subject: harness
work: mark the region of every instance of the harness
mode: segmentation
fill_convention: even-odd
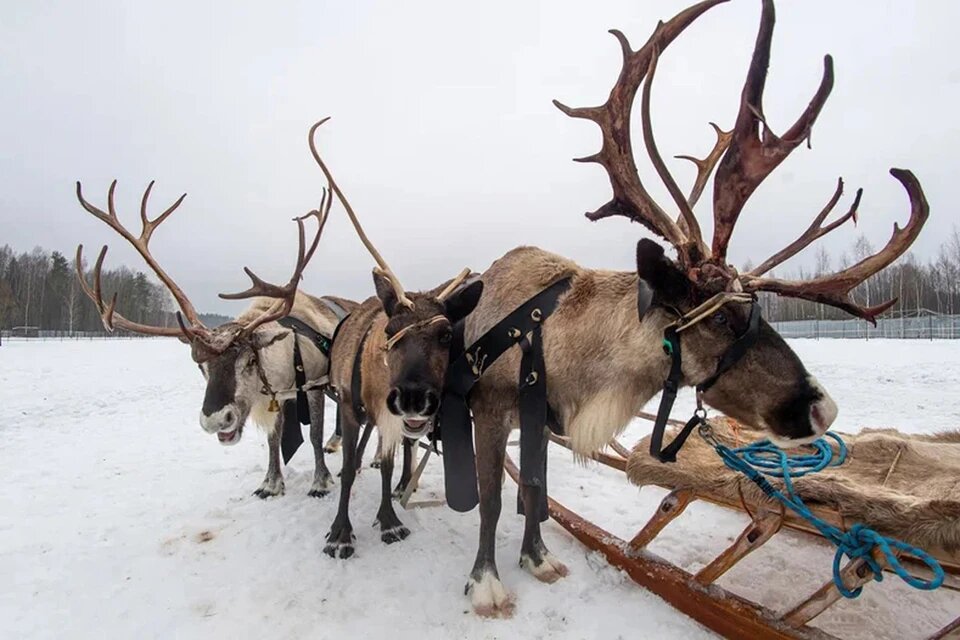
[[[547,379],[543,355],[542,324],[556,308],[559,298],[570,287],[570,276],[555,282],[518,307],[468,347],[464,349],[464,322],[460,321],[453,328],[454,335],[451,345],[451,363],[448,368],[438,422],[430,438],[442,440],[446,499],[449,506],[459,512],[469,511],[479,503],[476,467],[468,400],[471,390],[487,368],[512,346],[518,345],[522,352],[518,383],[521,438],[521,484],[543,487],[540,511],[541,519],[546,519],[546,448],[545,425],[562,434],[562,428],[547,403]]]
[[[713,386],[722,375],[736,364],[757,340],[759,333],[761,309],[752,295],[738,292],[724,292],[714,296],[686,314],[681,315],[676,322],[664,329],[663,350],[671,359],[670,371],[664,382],[661,399],[650,442],[650,454],[661,462],[676,462],[677,454],[695,427],[705,420],[706,412],[702,404],[702,395]],[[748,327],[723,353],[713,374],[705,380],[696,385],[697,410],[677,435],[667,446],[663,446],[664,431],[676,398],[682,376],[682,356],[680,333],[708,317],[728,302],[750,303]]]
[[[294,403],[285,403],[281,444],[281,451],[286,465],[304,441],[300,425],[306,425],[311,423],[307,392],[320,389],[336,403],[337,399],[330,389],[325,375],[311,383],[307,380],[299,338],[302,334],[325,356],[329,359],[336,330],[333,337],[327,337],[303,321],[292,316],[287,316],[276,321],[282,326],[292,331],[294,335],[293,361],[296,397]],[[270,411],[277,411],[279,406],[276,400],[277,392],[272,388],[267,379],[260,360],[258,350],[254,348],[254,359],[261,382],[263,386],[261,392],[271,396]],[[337,330],[349,314],[336,302],[327,298],[319,298],[321,302],[334,313],[338,321]],[[338,402],[337,407],[336,430],[339,435],[341,428],[340,408]]]

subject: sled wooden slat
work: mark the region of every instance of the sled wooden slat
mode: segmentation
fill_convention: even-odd
[[[748,526],[741,533],[732,545],[725,550],[710,563],[696,574],[695,579],[700,583],[704,585],[712,584],[737,563],[769,540],[780,530],[783,520],[782,513],[760,512]]]
[[[632,551],[627,542],[584,519],[552,498],[547,498],[551,517],[588,548],[599,551],[604,554],[610,564],[624,570],[636,583],[661,597],[672,606],[724,637],[735,640],[835,640],[835,636],[807,626],[788,627],[770,610],[739,597],[715,585],[705,586],[696,582],[691,574],[676,567],[646,550]],[[508,455],[505,460],[505,469],[515,482],[519,480],[518,469]]]
[[[678,490],[670,493],[663,499],[656,512],[646,524],[629,543],[629,547],[632,552],[640,551],[648,545],[670,522],[683,513],[687,505],[695,499],[693,492],[688,490]]]
[[[792,626],[798,626],[805,625],[843,597],[831,578],[814,593],[783,616],[784,621]],[[865,560],[859,558],[847,563],[840,571],[841,579],[848,589],[861,587],[874,580],[873,572]],[[887,563],[880,549],[874,548],[872,554],[873,560],[882,567]]]

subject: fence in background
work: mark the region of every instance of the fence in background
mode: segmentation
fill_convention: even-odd
[[[123,339],[147,339],[153,337],[124,332],[88,331],[76,331],[72,332],[60,330],[42,330],[20,331],[5,329],[0,331],[0,343],[11,341],[23,342],[37,340],[74,340]]]
[[[806,338],[891,339],[960,339],[960,315],[946,315],[929,314],[912,317],[888,318],[879,319],[876,327],[864,320],[809,320],[774,322],[773,327],[785,338]]]

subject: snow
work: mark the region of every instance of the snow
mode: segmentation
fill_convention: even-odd
[[[285,470],[287,495],[263,501],[251,496],[266,471],[266,439],[251,428],[237,447],[223,448],[196,424],[204,382],[184,347],[173,339],[125,341],[11,341],[0,347],[0,463],[4,479],[0,517],[0,628],[4,637],[33,638],[71,637],[202,638],[216,637],[329,638],[353,635],[407,638],[707,638],[713,635],[587,551],[551,521],[544,525],[545,544],[571,569],[569,577],[547,586],[517,567],[523,520],[512,512],[516,488],[507,480],[498,538],[500,576],[516,600],[516,614],[510,621],[475,618],[463,591],[476,549],[478,516],[434,508],[397,512],[413,534],[404,542],[384,546],[372,524],[379,502],[379,472],[366,469],[357,480],[351,512],[357,538],[356,558],[332,561],[321,553],[324,536],[335,514],[337,491],[323,500],[306,496],[312,480],[312,456],[307,443]],[[852,432],[864,426],[896,426],[904,431],[925,432],[960,426],[960,342],[794,340],[791,344],[841,407],[836,428]],[[960,611],[958,593],[917,593],[890,576],[868,587],[858,602],[843,602],[816,622],[826,630],[844,638],[900,638],[927,635]],[[654,510],[665,492],[650,487],[639,491],[610,468],[574,463],[568,451],[551,448],[551,490],[558,499],[620,536],[631,537]],[[829,577],[832,550],[795,534],[783,532],[721,579],[720,585],[781,611]],[[654,543],[652,550],[694,571],[733,540],[747,521],[742,515],[696,503]],[[437,499],[442,488],[441,465],[431,460],[414,500]],[[621,440],[630,445],[648,426],[638,421]],[[684,416],[693,408],[690,395],[680,398],[675,415]],[[332,471],[340,468],[339,455],[328,457]]]

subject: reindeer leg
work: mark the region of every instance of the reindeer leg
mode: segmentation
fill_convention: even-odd
[[[324,430],[325,398],[322,392],[312,391],[307,394],[309,404],[311,425],[310,430],[310,439],[315,458],[315,469],[314,480],[308,495],[312,497],[325,497],[334,484],[331,474],[326,465],[323,442]]]
[[[547,583],[552,583],[569,574],[568,568],[551,554],[544,544],[541,534],[540,506],[544,487],[522,484],[520,490],[524,507],[525,521],[524,535],[521,547],[520,566],[529,572],[540,581]],[[541,455],[545,468],[546,464],[547,447],[549,440],[544,432]]]
[[[502,477],[506,443],[510,430],[501,422],[490,420],[488,416],[474,413],[477,466],[480,500],[480,531],[478,552],[464,592],[470,595],[473,609],[479,615],[485,617],[512,617],[515,604],[501,582],[496,565],[495,552],[496,529],[501,509]]]
[[[381,531],[381,539],[384,543],[389,544],[405,539],[411,533],[401,522],[395,512],[393,504],[391,488],[394,459],[394,451],[386,452],[383,447],[381,437],[379,449],[381,453],[380,465],[381,479],[381,503],[377,515],[377,519],[375,524],[379,524]]]
[[[338,406],[336,413],[336,420],[337,420],[334,432],[324,446],[324,453],[335,453],[341,447],[341,413],[342,409]]]
[[[283,431],[284,411],[279,411],[276,416],[273,430],[268,433],[268,469],[264,480],[259,488],[252,494],[262,499],[284,494],[285,488],[280,465],[280,443]]]
[[[400,479],[398,484],[393,491],[393,497],[399,499],[403,494],[411,480],[415,463],[413,453],[417,445],[416,441],[405,438],[403,440],[403,466]]]
[[[351,490],[357,473],[356,460],[360,427],[349,413],[344,411],[342,429],[342,443],[343,461],[341,475],[341,490],[338,511],[330,530],[326,537],[327,542],[323,550],[325,554],[331,557],[349,558],[353,555],[355,538],[352,532],[352,525],[349,519],[349,503]]]
[[[381,466],[383,456],[382,447],[381,445],[382,441],[378,437],[378,444],[376,452],[374,458],[371,462],[369,466],[372,468],[380,468]]]

